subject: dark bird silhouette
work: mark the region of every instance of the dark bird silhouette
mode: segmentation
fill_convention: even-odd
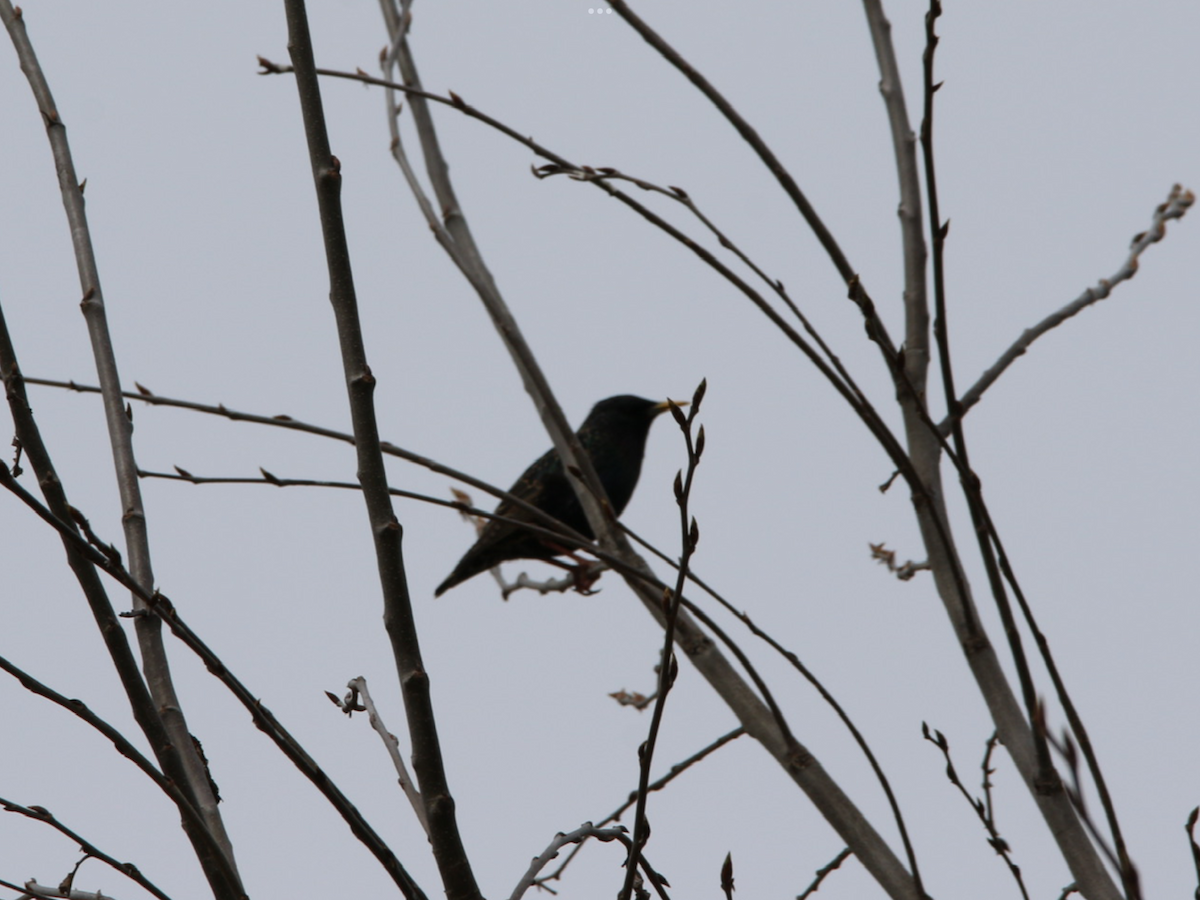
[[[593,408],[577,433],[580,443],[589,456],[617,516],[621,514],[631,497],[639,477],[649,428],[656,417],[668,408],[668,404],[629,395],[620,395],[600,401]],[[435,597],[466,580],[505,561],[520,559],[551,560],[567,550],[508,522],[489,520],[474,544],[435,592]],[[552,448],[529,467],[508,491],[589,538],[594,535],[556,451]],[[527,510],[505,499],[495,508],[496,515],[549,528]]]

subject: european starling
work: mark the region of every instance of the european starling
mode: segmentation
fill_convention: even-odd
[[[621,394],[596,403],[577,434],[582,447],[588,454],[617,516],[624,511],[639,478],[648,431],[654,420],[669,404]],[[470,578],[503,562],[516,559],[550,559],[564,553],[563,548],[548,545],[544,539],[508,522],[489,520],[476,541],[447,578],[435,591],[435,597]],[[556,450],[552,448],[529,467],[508,491],[590,538],[593,534]],[[546,527],[528,511],[504,499],[495,510],[497,515]]]

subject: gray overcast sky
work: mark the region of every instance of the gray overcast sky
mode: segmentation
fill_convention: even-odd
[[[702,531],[696,570],[812,666],[858,721],[894,781],[933,897],[1012,898],[1015,888],[919,727],[943,729],[972,785],[990,726],[928,578],[899,583],[869,559],[867,543],[884,541],[906,559],[922,555],[904,491],[877,492],[891,466],[834,392],[744,299],[670,240],[586,184],[531,178],[532,153],[485,127],[439,108],[436,118],[464,209],[498,282],[574,422],[608,394],[685,397],[707,376],[707,450],[692,503]],[[281,3],[29,2],[25,17],[71,140],[86,199],[123,380],[166,395],[349,427],[309,170],[293,80],[256,75],[255,55],[288,61]],[[1198,234],[1194,211],[1145,254],[1136,279],[1033,346],[967,418],[973,458],[1005,541],[1099,749],[1148,896],[1184,896],[1196,883],[1182,824],[1200,798],[1195,650],[1200,629],[1192,553],[1197,542]],[[949,3],[939,28],[937,135],[942,214],[951,219],[947,272],[958,382],[969,385],[1023,330],[1116,270],[1174,181],[1200,189],[1200,7],[1191,2]],[[485,895],[503,897],[555,833],[608,814],[630,791],[648,718],[610,701],[611,690],[651,690],[660,632],[611,574],[598,595],[500,598],[484,576],[433,602],[432,592],[472,540],[469,528],[448,511],[399,500],[408,569],[461,823]],[[763,167],[713,109],[616,16],[572,0],[445,4],[417,0],[412,41],[427,89],[451,91],[572,160],[680,187],[803,306],[879,406],[888,406],[889,383],[833,268]],[[158,582],[187,620],[302,740],[392,844],[432,897],[441,892],[424,842],[363,719],[346,722],[322,695],[363,674],[404,742],[363,503],[351,492],[143,482]],[[389,154],[382,93],[347,81],[322,84],[333,147],[343,166],[346,212],[383,436],[400,445],[506,486],[549,442],[478,301],[431,238]],[[732,4],[646,0],[637,9],[720,88],[774,147],[840,240],[895,332],[902,281],[894,165],[863,9],[855,3]],[[382,871],[201,666],[173,645],[185,710],[211,761],[251,896],[382,895],[392,889]],[[740,897],[794,897],[843,845],[759,748],[739,741],[653,799],[650,857],[683,897],[716,896],[720,862],[732,851]],[[181,899],[206,890],[170,808],[100,737],[9,681],[0,681],[0,796],[45,807]],[[75,271],[44,130],[7,41],[0,83],[0,296],[26,375],[94,382]],[[0,653],[133,733],[126,706],[55,536],[7,495],[0,498]],[[136,450],[142,467],[210,475],[354,478],[353,451],[312,437],[134,404]],[[31,387],[35,411],[71,498],[103,536],[119,542],[120,514],[98,399]],[[786,668],[746,638],[801,738],[898,847],[879,789],[833,716]],[[1055,897],[1070,880],[1007,759],[997,760],[998,820],[1035,897]],[[311,9],[318,65],[374,72],[385,34],[374,3],[338,0]],[[642,482],[624,521],[673,555],[679,543],[670,483],[685,454],[672,422],[652,430]],[[686,666],[669,704],[658,756],[661,771],[736,724]],[[43,827],[9,814],[0,818],[0,878],[57,883],[77,857],[73,845]],[[924,4],[889,3],[913,125],[919,120]],[[620,884],[619,851],[589,846],[561,885],[564,898],[611,898]],[[878,895],[853,861],[821,888],[830,898]],[[447,479],[392,462],[393,485],[448,497]],[[132,899],[139,891],[89,862],[75,887]],[[698,235],[673,204],[635,192]]]

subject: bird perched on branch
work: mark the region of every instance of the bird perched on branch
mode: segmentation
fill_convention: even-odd
[[[589,456],[617,516],[623,512],[638,481],[649,429],[654,419],[668,408],[668,403],[649,400],[630,395],[620,395],[603,400],[595,405],[577,433],[580,443]],[[550,559],[568,552],[566,548],[511,523],[492,519],[487,522],[477,540],[435,592],[437,596],[468,579],[503,562],[516,559]],[[529,467],[508,491],[590,539],[593,533],[556,450],[552,448]],[[495,510],[496,515],[550,528],[528,511],[504,499]]]

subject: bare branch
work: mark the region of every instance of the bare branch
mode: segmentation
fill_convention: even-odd
[[[922,734],[925,739],[939,748],[946,762],[946,772],[948,779],[966,800],[982,823],[987,833],[989,846],[1004,860],[1024,899],[1029,900],[1029,895],[1022,878],[1020,867],[1012,860],[1011,849],[1006,840],[1001,837],[994,819],[991,804],[989,759],[996,742],[996,735],[988,739],[983,764],[985,801],[972,797],[959,778],[951,757],[948,742],[943,733],[935,729],[931,732],[930,726],[922,722]]]
[[[1172,188],[1165,202],[1155,208],[1150,229],[1134,236],[1126,260],[1114,274],[1086,290],[1075,299],[1024,332],[975,383],[962,396],[959,402],[960,414],[964,414],[980,400],[983,394],[1013,362],[1025,353],[1035,340],[1090,306],[1108,297],[1117,285],[1132,278],[1138,270],[1141,255],[1152,245],[1165,237],[1167,220],[1182,218],[1195,201],[1194,193],[1176,184]],[[947,434],[951,424],[949,417],[940,426]]]
[[[94,713],[82,701],[68,698],[49,687],[5,658],[0,656],[0,668],[12,675],[28,690],[63,708],[83,721],[111,741],[118,752],[130,760],[168,796],[173,800],[184,818],[189,819],[192,827],[199,828],[202,824],[200,817],[187,798],[173,781],[164,777],[154,764],[114,727]],[[7,469],[0,466],[0,479],[7,473]]]
[[[17,813],[49,825],[78,844],[87,857],[95,858],[124,875],[160,900],[170,900],[169,896],[143,876],[135,864],[127,862],[123,863],[100,850],[97,846],[65,825],[48,810],[40,806],[27,807],[0,797],[0,806],[6,811]]]
[[[1020,608],[1026,624],[1033,636],[1069,725],[1082,750],[1085,762],[1102,805],[1115,849],[1115,854],[1101,838],[1097,838],[1103,850],[1110,855],[1120,874],[1130,900],[1141,897],[1139,877],[1136,868],[1128,854],[1113,800],[1086,727],[1068,691],[1046,638],[1039,626],[1012,568],[1003,544],[987,509],[983,506],[989,538],[994,546],[998,565]],[[1045,733],[1044,713],[1039,710],[1034,717],[1038,732]],[[1095,828],[1085,814],[1083,823],[1095,834]],[[1074,760],[1071,773],[1075,775]]]
[[[613,168],[605,167],[597,169],[586,166],[572,169],[556,163],[534,169],[535,176],[542,178],[563,173],[573,180],[596,183],[612,180],[624,180],[644,190],[663,195],[685,206],[717,239],[721,246],[731,252],[778,296],[825,355],[844,383],[863,405],[868,404],[867,398],[841,361],[789,295],[781,280],[772,278],[701,211],[688,192],[679,187],[664,188],[646,180],[627,175]]]
[[[396,771],[399,784],[415,813],[424,831],[429,835],[429,828],[424,802],[405,765],[396,736],[389,731],[383,723],[367,687],[366,679],[360,676],[352,679],[348,684],[351,693],[339,704],[348,717],[354,711],[367,711],[369,723],[379,736],[385,747]],[[361,696],[361,707],[358,701]]]
[[[929,357],[929,315],[925,274],[926,250],[922,231],[923,217],[916,153],[916,139],[909,123],[899,71],[891,38],[891,26],[884,13],[880,0],[864,0],[864,8],[880,72],[879,88],[887,111],[900,191],[899,217],[901,225],[904,268],[904,308],[905,312],[904,373],[920,397],[924,395]],[[906,412],[910,452],[923,478],[930,477],[929,469],[936,465],[936,443],[918,439],[921,428],[913,420],[912,410]],[[900,392],[901,404],[906,407],[905,394]],[[932,488],[937,481],[927,481]]]
[[[828,875],[840,867],[840,866],[851,854],[851,849],[848,847],[841,851],[838,855],[825,866],[817,870],[815,879],[803,893],[797,896],[797,900],[804,900],[817,892],[823,881]]]
[[[639,782],[632,840],[626,867],[625,883],[617,896],[622,900],[629,900],[633,890],[633,881],[643,849],[649,837],[649,823],[645,813],[652,762],[666,701],[677,675],[677,663],[673,652],[675,632],[690,560],[698,543],[699,533],[695,518],[689,515],[689,502],[695,474],[704,446],[703,425],[694,440],[692,428],[706,391],[706,381],[702,380],[696,389],[688,413],[684,414],[679,406],[670,400],[670,411],[684,437],[687,457],[686,477],[676,476],[675,495],[680,517],[681,551],[674,591],[663,596],[663,604],[666,608],[664,638],[656,697],[646,740],[639,748]]]
[[[672,765],[668,773],[646,787],[646,794],[661,790],[674,779],[705,758],[728,743],[746,734],[745,728],[739,727],[722,736],[683,761]],[[546,876],[539,878],[536,883],[538,887],[550,890],[545,884],[550,881],[561,880],[563,872],[583,846],[583,842],[579,842],[571,851],[561,865],[553,872]],[[624,812],[636,803],[641,792],[636,789],[629,794],[628,800],[598,823],[601,827],[618,820]]]
[[[848,285],[857,279],[857,272],[851,265],[835,239],[789,172],[753,127],[714,86],[661,36],[643,20],[633,12],[625,0],[610,0],[612,7],[636,32],[699,90],[718,110],[751,147],[762,162],[775,177],[826,251],[842,279]]]
[[[519,900],[529,888],[540,884],[547,879],[537,879],[537,874],[557,856],[559,849],[569,843],[579,844],[591,836],[603,842],[617,841],[623,843],[627,848],[631,846],[624,827],[598,828],[590,823],[584,823],[581,827],[568,834],[559,833],[542,853],[533,859],[529,868],[510,896],[510,900]],[[649,865],[643,857],[640,864],[659,896],[665,900],[667,896],[664,889],[667,885],[666,880]]]
[[[285,414],[269,416],[229,409],[222,404],[211,405],[153,394],[144,390],[140,392],[124,391],[121,396],[153,405],[179,408],[226,418],[235,421],[243,421],[335,439],[354,445],[356,440],[352,434],[301,421]],[[387,441],[381,441],[379,445],[382,453],[402,459],[477,488],[498,498],[515,504],[549,525],[565,538],[570,537],[582,546],[590,542],[527,501],[468,474],[407,450]],[[99,388],[70,381],[28,378],[27,383],[66,389],[84,393],[99,393]],[[279,486],[292,484],[341,487],[341,483],[288,479],[273,479],[264,475],[263,482]],[[201,483],[230,482],[260,483],[260,479],[209,479],[197,477],[177,468],[180,479]],[[395,490],[394,494],[463,510],[462,504]],[[142,477],[173,478],[177,476],[139,470]],[[468,511],[475,515],[492,515],[484,511],[476,509]],[[361,489],[361,485],[355,484],[354,489]]]
[[[253,721],[318,789],[342,816],[358,839],[373,853],[400,888],[407,900],[428,900],[392,852],[335,784],[261,701],[240,682],[213,651],[186,625],[169,599],[162,592],[145,592],[120,564],[92,546],[66,522],[56,516],[13,479],[6,465],[0,462],[0,485],[9,490],[59,532],[63,539],[89,563],[99,569],[145,601],[147,608],[128,615],[158,615],[179,639],[202,660],[209,672],[224,684],[251,715]],[[186,822],[199,822],[189,804],[180,804]],[[53,700],[52,692],[25,684]],[[18,670],[0,659],[0,666],[17,674]],[[74,711],[73,703],[63,698],[61,703]],[[186,799],[176,790],[170,796]],[[25,683],[28,677],[22,673],[17,676]],[[113,630],[121,633],[114,619]]]
[[[355,438],[358,474],[370,522],[383,599],[385,628],[390,639],[413,747],[413,762],[425,804],[433,853],[449,900],[475,900],[480,894],[459,830],[441,753],[430,690],[430,676],[422,661],[420,644],[406,579],[402,549],[402,530],[391,505],[373,401],[375,380],[367,361],[340,198],[341,179],[340,164],[330,148],[304,0],[285,0],[290,54],[293,63],[318,204],[330,285],[330,300],[335,316]]]
[[[1187,818],[1185,825],[1185,830],[1188,835],[1193,863],[1196,870],[1198,885],[1194,893],[1195,900],[1200,900],[1200,844],[1197,843],[1195,835],[1195,829],[1198,817],[1200,817],[1200,807],[1196,807],[1191,812]]]
[[[83,187],[77,176],[63,120],[25,28],[24,17],[6,0],[0,0],[0,13],[15,48],[46,127],[78,271],[82,296],[81,309],[85,319],[102,394],[121,505],[121,518],[132,574],[138,584],[149,590],[154,585],[145,512],[139,487],[132,441],[132,422],[121,399],[119,374],[107,322],[104,299],[83,196]],[[172,775],[183,780],[207,830],[220,849],[238,890],[236,860],[203,764],[194,748],[181,703],[174,687],[162,639],[161,628],[154,616],[138,620],[136,627],[146,685],[154,702],[152,710],[171,739],[161,752],[177,757],[179,770]],[[205,864],[210,878],[214,874],[212,866]]]
[[[67,900],[114,900],[114,898],[99,891],[91,892],[75,890],[61,885],[54,887],[39,884],[35,879],[27,880],[21,887],[5,881],[0,881],[0,885],[20,892],[19,900]]]

